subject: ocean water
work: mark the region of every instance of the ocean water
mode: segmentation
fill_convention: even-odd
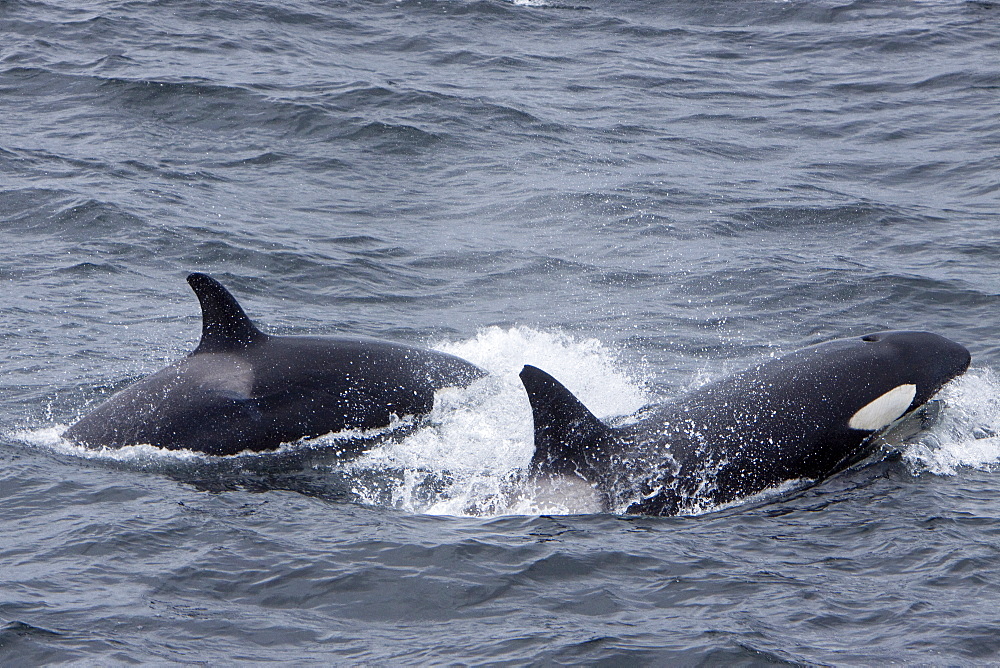
[[[520,1],[483,0],[154,2],[9,0],[0,4],[0,386],[0,660],[4,665],[141,663],[770,665],[775,664],[989,664],[1000,656],[1000,4],[951,0]],[[515,374],[527,362],[556,375],[602,418],[617,418],[768,357],[816,342],[886,328],[932,330],[965,344],[974,354],[971,371],[944,389],[941,417],[930,430],[886,449],[884,456],[812,487],[781,490],[737,506],[674,519],[604,515],[583,487],[525,497],[517,482],[532,452],[530,411]],[[221,279],[268,332],[288,334],[359,334],[429,346],[467,357],[493,374],[467,390],[440,392],[432,415],[357,459],[337,458],[338,435],[264,454],[219,459],[140,446],[114,452],[81,450],[59,438],[64,429],[103,397],[194,349],[201,315],[183,277],[196,269]]]

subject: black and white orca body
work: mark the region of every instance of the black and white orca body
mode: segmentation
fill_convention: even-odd
[[[823,479],[868,456],[873,436],[928,401],[945,383],[966,371],[971,357],[965,347],[933,333],[904,331],[878,333],[811,346],[702,387],[679,400],[659,407],[633,424],[613,429],[600,421],[555,379],[535,367],[525,366],[520,375],[531,404],[535,428],[535,452],[529,468],[534,476],[576,475],[594,484],[607,511],[635,514],[672,515],[740,500],[790,481]]]
[[[198,348],[186,358],[120,391],[70,427],[63,437],[88,447],[118,447],[147,444],[169,449],[188,449],[214,455],[268,450],[299,439],[348,430],[370,430],[388,426],[395,417],[424,415],[432,410],[435,391],[447,387],[461,387],[486,374],[477,366],[448,354],[390,342],[350,337],[270,336],[257,329],[234,298],[221,284],[205,274],[194,273],[187,277],[201,304],[203,317],[202,337]]]

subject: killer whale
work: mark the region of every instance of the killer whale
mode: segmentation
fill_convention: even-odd
[[[867,457],[877,434],[926,403],[944,384],[967,370],[971,356],[966,348],[937,334],[896,330],[836,340],[804,348],[707,385],[638,417],[632,424],[614,428],[603,423],[552,376],[529,364],[519,373],[533,411],[535,451],[529,466],[530,476],[579,476],[594,486],[606,511],[628,514],[675,515],[734,502],[790,481],[819,481]]]
[[[262,451],[277,448],[280,444],[346,430],[369,430],[389,426],[394,416],[421,416],[432,410],[435,391],[446,387],[466,386],[486,373],[468,361],[448,354],[391,342],[355,337],[273,336],[260,331],[225,287],[205,273],[191,273],[186,279],[198,298],[202,309],[202,334],[198,346],[189,356],[123,389],[73,424],[63,435],[68,440],[92,448],[148,444],[167,449],[188,449],[212,455],[228,455],[247,450]]]

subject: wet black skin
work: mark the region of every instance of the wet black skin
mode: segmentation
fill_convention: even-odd
[[[435,391],[447,387],[463,387],[486,374],[479,367],[452,355],[391,342],[352,337],[316,337],[270,336],[257,329],[227,290],[210,276],[196,273],[187,277],[202,305],[203,327],[201,343],[191,355],[119,392],[70,427],[63,437],[88,447],[119,447],[146,443],[168,449],[188,449],[214,455],[275,449],[280,444],[348,429],[369,430],[388,426],[393,416],[421,416],[432,410]]]
[[[529,365],[520,374],[533,409],[536,450],[530,466],[533,475],[578,475],[595,484],[607,509],[641,514],[672,515],[692,509],[692,503],[722,504],[742,499],[787,481],[823,479],[868,456],[875,431],[852,429],[848,421],[863,407],[900,385],[913,384],[917,390],[907,412],[922,406],[949,381],[967,370],[971,356],[963,346],[935,334],[923,332],[882,332],[855,338],[836,340],[805,348],[703,387],[644,415],[636,423],[617,429],[603,424],[554,378]]]

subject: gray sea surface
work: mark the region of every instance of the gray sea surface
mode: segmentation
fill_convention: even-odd
[[[501,1],[497,0],[243,1],[0,0],[0,619],[0,662],[5,665],[150,663],[736,665],[991,664],[1000,656],[1000,4],[954,0]],[[532,453],[530,412],[516,373],[527,362],[552,372],[602,418],[616,419],[766,358],[820,341],[887,328],[932,330],[965,344],[974,354],[970,372],[944,389],[941,417],[932,428],[817,486],[779,490],[741,505],[673,519],[602,514],[583,490],[555,490],[551,498],[525,498],[515,484]],[[198,304],[183,279],[190,270],[210,273],[228,286],[263,329],[282,334],[359,334],[427,346],[465,356],[493,373],[490,382],[440,395],[430,419],[355,460],[336,457],[337,436],[271,453],[218,459],[145,447],[88,452],[59,438],[65,427],[112,392],[192,351],[201,331]]]

